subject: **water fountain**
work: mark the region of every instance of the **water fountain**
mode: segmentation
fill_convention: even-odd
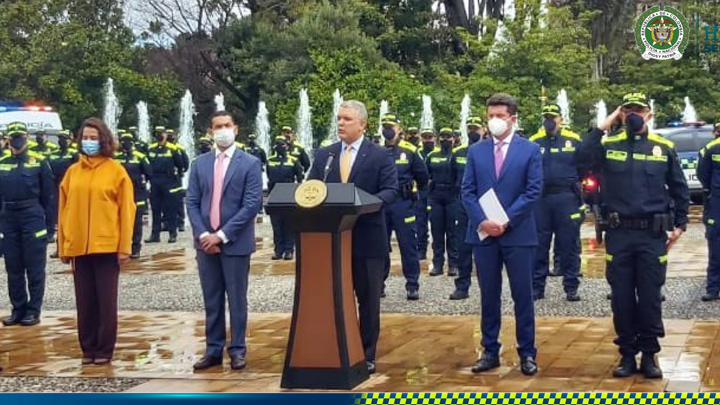
[[[191,163],[194,159],[196,154],[195,152],[194,131],[194,116],[196,113],[191,92],[187,89],[185,94],[181,100],[180,109],[178,135],[178,140],[187,154]],[[182,182],[183,188],[187,188],[189,176],[189,171],[185,173]]]
[[[423,105],[421,118],[420,123],[420,129],[430,128],[434,128],[434,120],[432,108],[432,98],[427,95],[422,95],[422,105]]]
[[[561,89],[557,97],[556,102],[560,108],[563,120],[563,125],[569,127],[571,126],[571,120],[569,100],[565,89]]]
[[[329,131],[328,134],[327,139],[333,143],[337,142],[339,141],[338,132],[337,117],[339,110],[340,106],[344,100],[340,93],[339,89],[336,89],[333,95],[333,104],[332,115],[330,119]]]
[[[224,93],[219,93],[219,94],[215,96],[214,100],[216,107],[216,111],[225,111],[226,108],[225,105]]]
[[[547,26],[548,12],[548,0],[541,0],[540,4],[539,23],[539,27],[544,30]]]
[[[653,115],[653,118],[647,122],[648,129],[649,131],[653,131],[655,128],[655,116],[654,118],[655,111],[654,104],[654,99],[651,99],[649,103],[650,107],[650,110]]]
[[[386,100],[382,100],[380,106],[379,122],[381,122],[383,116],[389,112],[389,106],[387,101]],[[382,124],[379,124],[378,129],[378,133],[377,131],[378,136],[382,136]]]
[[[297,113],[297,140],[306,150],[311,161],[313,157],[313,145],[312,122],[312,118],[308,92],[307,88],[302,88],[299,94],[300,104]]]
[[[142,101],[137,103],[136,107],[138,115],[138,139],[143,142],[148,143],[150,142],[150,121],[147,102]]]
[[[121,108],[114,89],[114,82],[112,78],[108,78],[104,90],[104,113],[103,118],[106,124],[115,137],[118,128],[118,124],[121,113]]]
[[[595,114],[596,112],[595,125],[597,126],[601,125],[605,120],[607,117],[607,108],[605,102],[601,99],[595,106]]]
[[[490,51],[489,56],[492,60],[497,54],[497,48],[503,44],[509,41],[510,36],[504,21],[510,21],[514,20],[516,16],[514,0],[506,0],[503,9],[503,18],[500,20],[498,20],[498,26],[495,35],[494,41],[491,52]]]
[[[462,144],[468,144],[467,129],[467,120],[470,114],[471,103],[471,99],[469,94],[465,94],[465,95],[461,103],[460,121],[461,141]]]
[[[267,109],[265,101],[260,101],[258,105],[258,112],[255,121],[255,129],[257,137],[258,146],[269,155],[272,154],[270,150],[271,140],[269,118],[269,113]],[[267,189],[267,182],[268,180],[266,171],[263,171],[263,189]]]
[[[695,109],[692,105],[690,101],[689,97],[686,96],[684,99],[685,103],[685,108],[682,114],[684,124],[685,123],[693,123],[697,122],[697,114]]]

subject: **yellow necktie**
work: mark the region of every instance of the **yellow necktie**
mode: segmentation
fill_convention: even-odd
[[[344,153],[341,159],[340,166],[340,174],[342,183],[347,183],[350,175],[351,169],[351,157],[352,159],[351,153],[352,147],[351,145],[347,145]]]

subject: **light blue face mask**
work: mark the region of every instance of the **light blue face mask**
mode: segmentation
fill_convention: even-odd
[[[81,145],[83,151],[89,156],[95,156],[99,154],[100,152],[100,145],[98,140],[82,140]]]

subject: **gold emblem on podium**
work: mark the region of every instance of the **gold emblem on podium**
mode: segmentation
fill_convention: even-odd
[[[319,206],[324,202],[327,197],[328,192],[326,184],[319,180],[309,180],[299,185],[295,192],[295,201],[301,208],[314,208]]]

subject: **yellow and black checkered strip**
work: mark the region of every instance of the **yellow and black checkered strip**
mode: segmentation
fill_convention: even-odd
[[[715,393],[368,393],[366,394],[357,394],[354,405],[396,405],[477,404],[502,405],[509,404],[556,404],[561,405],[606,404],[622,405],[627,404],[652,405],[673,404],[715,404],[720,403],[720,396]]]

